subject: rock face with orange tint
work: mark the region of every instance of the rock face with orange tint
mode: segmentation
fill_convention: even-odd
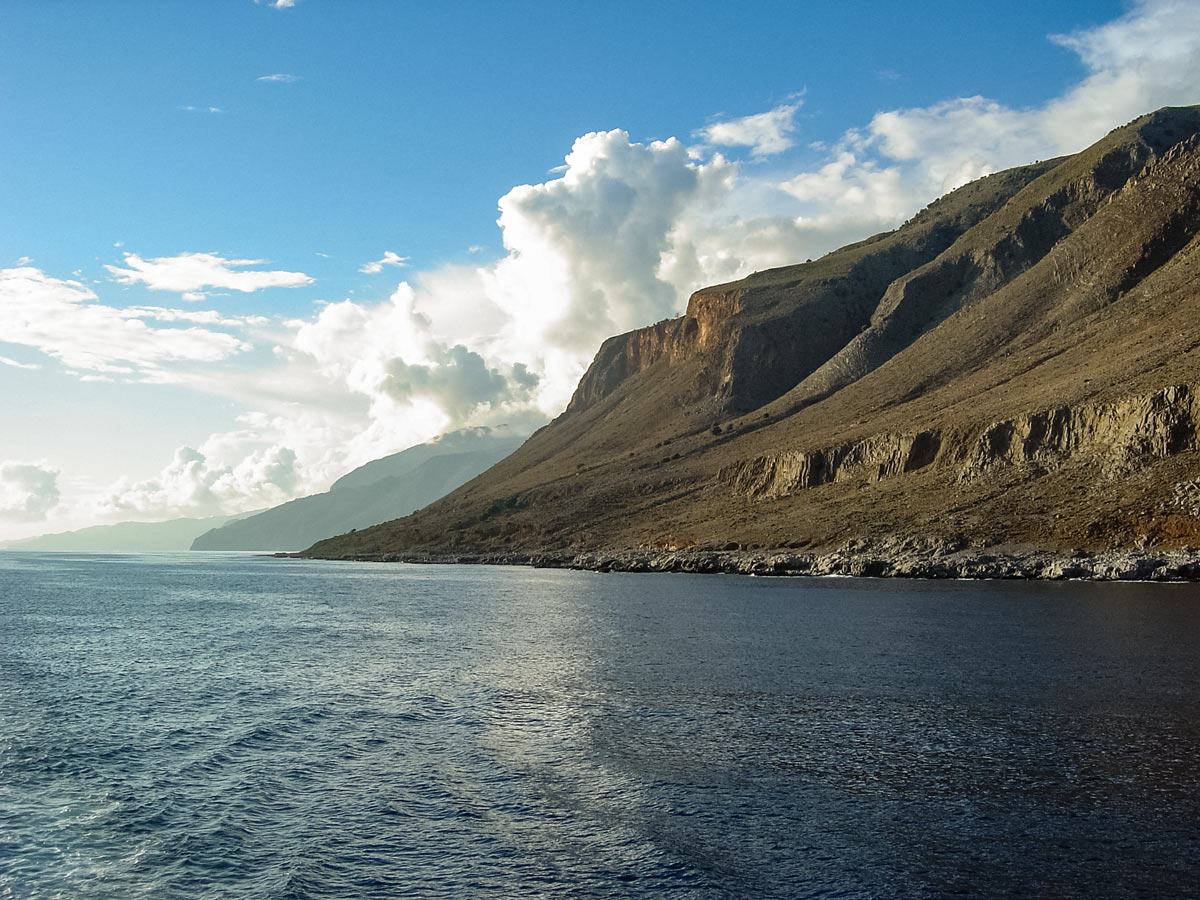
[[[1161,109],[1117,130],[1079,154],[990,175],[942,197],[898,229],[843,248],[818,260],[764,272],[694,293],[684,315],[605,341],[564,413],[490,471],[412,516],[317,544],[313,556],[376,556],[399,553],[571,553],[649,549],[831,552],[852,542],[885,548],[916,539],[975,549],[1001,545],[1093,552],[1200,545],[1200,505],[1190,502],[1200,463],[1200,108]]]

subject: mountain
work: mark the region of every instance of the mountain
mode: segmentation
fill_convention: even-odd
[[[89,552],[124,552],[183,551],[188,549],[198,535],[237,519],[241,516],[216,516],[204,518],[183,518],[162,522],[124,522],[111,525],[95,526],[75,531],[45,535],[6,542],[2,547],[7,550],[21,550]]]
[[[1200,107],[1162,109],[1115,130],[1083,152],[990,175],[945,195],[901,227],[807,262],[695,292],[685,314],[605,341],[564,413],[487,473],[412,516],[317,544],[306,554],[327,557],[654,547],[827,550],[918,540],[954,547],[1111,548],[1200,544]]]
[[[297,499],[199,535],[191,545],[192,550],[283,550],[303,548],[322,538],[364,528],[414,511],[470,480],[518,447],[525,435],[513,433],[509,427],[464,429],[360,466],[333,483],[328,492]]]

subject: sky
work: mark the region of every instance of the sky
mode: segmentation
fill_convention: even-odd
[[[353,467],[461,427],[488,425],[530,431],[560,413],[603,338],[681,313],[693,289],[810,258],[900,224],[942,193],[991,171],[1080,150],[1113,128],[1160,106],[1200,103],[1200,1],[959,3],[489,3],[407,4],[366,0],[88,0],[0,0],[0,540],[117,521],[149,521],[254,510],[320,490]]]

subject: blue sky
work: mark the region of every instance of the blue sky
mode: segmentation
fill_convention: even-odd
[[[1200,10],[1195,2],[1005,4],[1003,10],[962,3],[544,4],[337,2],[18,2],[0,8],[0,306],[0,538],[120,519],[144,520],[254,508],[323,488],[349,467],[463,424],[533,426],[558,412],[603,337],[680,311],[695,287],[810,256],[899,223],[941,192],[988,171],[1079,148],[1145,110],[1200,99]]]
[[[761,112],[803,90],[809,98],[800,120],[805,139],[833,139],[885,108],[928,105],[951,95],[984,95],[1018,108],[1053,95],[1081,75],[1079,57],[1045,38],[1119,15],[1120,3],[1008,4],[1002,17],[958,3],[896,4],[507,4],[485,3],[409,4],[302,0],[283,10],[243,0],[69,3],[44,1],[9,3],[0,32],[0,71],[7,136],[0,147],[5,208],[19,210],[0,230],[4,246],[59,270],[111,259],[116,240],[146,256],[165,256],[196,246],[277,260],[299,259],[323,282],[302,296],[326,296],[330,279],[343,290],[372,283],[347,277],[342,269],[383,245],[402,247],[414,267],[461,260],[473,245],[498,254],[495,201],[515,184],[542,181],[580,134],[622,127],[637,141],[686,136],[709,120]],[[296,80],[260,81],[275,74]]]

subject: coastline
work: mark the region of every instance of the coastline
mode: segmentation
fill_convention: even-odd
[[[1192,548],[1157,551],[1148,550],[1068,551],[1016,547],[961,549],[935,545],[893,549],[858,547],[853,543],[830,553],[807,553],[784,550],[759,551],[678,549],[505,551],[470,553],[427,553],[350,554],[335,557],[309,556],[304,553],[275,553],[276,557],[426,564],[469,564],[529,566],[537,568],[562,568],[603,572],[724,574],[763,576],[841,576],[919,579],[983,579],[1181,582],[1200,581],[1200,551]]]

